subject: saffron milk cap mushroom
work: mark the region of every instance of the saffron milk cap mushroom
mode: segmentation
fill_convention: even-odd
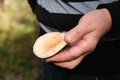
[[[65,33],[57,32],[49,32],[51,33],[47,33],[37,38],[33,46],[33,51],[36,56],[40,58],[46,58],[50,57],[54,55],[67,45],[68,44],[64,41],[64,37]]]

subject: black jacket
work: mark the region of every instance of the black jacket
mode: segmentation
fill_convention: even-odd
[[[112,3],[105,4],[101,4],[96,8],[98,9],[103,8],[107,8],[109,11],[111,15],[112,19],[112,26],[111,30],[107,33],[105,37],[115,37],[118,39],[111,41],[106,41],[99,43],[98,44],[96,48],[93,52],[93,53],[89,55],[83,60],[81,64],[76,67],[75,69],[71,70],[73,73],[78,74],[76,73],[81,74],[79,73],[84,74],[94,75],[105,74],[114,74],[112,73],[118,74],[116,73],[120,74],[120,42],[120,0]],[[74,15],[74,17],[70,15],[63,15],[65,16],[64,19],[61,19],[64,21],[60,21],[58,20],[62,18],[62,15],[63,14],[59,14],[59,16],[55,14],[52,14],[44,10],[44,9],[37,5],[37,4],[36,0],[28,0],[33,12],[34,12],[38,20],[44,24],[51,26],[56,26],[53,28],[56,28],[60,30],[68,30],[72,28],[74,28],[70,26],[75,26],[77,23],[80,17],[84,16],[82,15]],[[55,19],[56,20],[51,22],[49,19],[51,16],[55,18]],[[64,23],[68,23],[68,22],[72,24],[62,24]],[[66,1],[72,1],[70,0],[63,0]],[[77,0],[72,0],[75,1],[79,1]],[[62,26],[66,26],[65,28]],[[47,18],[46,16],[47,14]]]

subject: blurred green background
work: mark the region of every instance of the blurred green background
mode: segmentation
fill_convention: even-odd
[[[28,4],[27,0],[0,0],[0,80],[42,80],[42,74],[41,76],[42,68],[41,63],[40,59],[39,59],[33,54],[32,47],[37,36],[36,35],[36,24],[35,17],[30,8]]]

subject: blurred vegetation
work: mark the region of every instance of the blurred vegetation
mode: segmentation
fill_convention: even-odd
[[[0,0],[0,80],[39,80],[37,79],[42,80],[41,71],[42,71],[40,59],[39,59],[33,54],[32,47],[36,38],[35,31],[36,33],[35,26],[34,28],[35,24],[36,26],[35,17],[32,12],[28,4],[27,0]]]

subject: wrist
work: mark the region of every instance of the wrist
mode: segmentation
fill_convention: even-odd
[[[112,25],[112,18],[109,12],[106,8],[102,8],[104,9],[100,9],[101,13],[103,14],[106,20],[105,19],[106,23],[105,21],[105,27],[107,27],[107,31],[109,31],[111,29]]]

